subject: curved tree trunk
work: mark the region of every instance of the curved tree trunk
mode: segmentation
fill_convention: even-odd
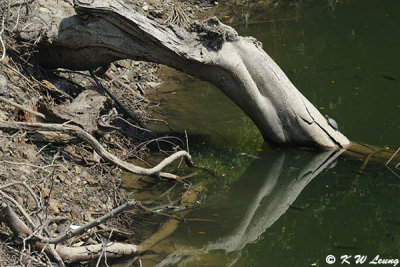
[[[51,68],[63,67],[73,69],[92,69],[119,59],[131,59],[149,61],[164,64],[210,82],[217,86],[253,120],[267,142],[278,144],[289,143],[299,146],[332,147],[345,147],[350,144],[349,140],[338,131],[334,129],[313,105],[301,94],[277,65],[262,48],[260,43],[251,37],[240,37],[234,29],[221,23],[215,18],[193,23],[191,31],[187,31],[174,25],[162,25],[139,14],[123,3],[115,0],[75,0],[74,8],[79,15],[53,18],[53,27],[46,32],[46,40],[41,42],[39,57],[42,64]],[[71,11],[65,6],[65,10]]]

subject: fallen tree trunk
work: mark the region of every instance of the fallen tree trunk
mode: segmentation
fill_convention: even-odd
[[[190,32],[175,25],[162,25],[139,14],[122,2],[114,0],[75,0],[74,8],[78,15],[73,15],[71,6],[63,1],[63,8],[53,8],[54,3],[44,6],[37,5],[34,11],[41,21],[52,21],[47,25],[30,32],[30,40],[33,34],[45,31],[45,38],[41,35],[39,59],[42,64],[50,68],[92,69],[120,59],[131,59],[149,61],[164,64],[210,82],[218,87],[254,121],[266,141],[274,144],[289,143],[298,146],[329,147],[347,147],[351,142],[337,130],[333,128],[314,106],[301,94],[277,65],[262,48],[260,43],[251,37],[240,37],[234,29],[221,23],[215,18],[193,23]]]

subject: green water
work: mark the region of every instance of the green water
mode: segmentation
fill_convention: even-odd
[[[163,72],[165,82],[154,100],[164,101],[155,112],[162,113],[174,132],[181,133],[187,129],[191,151],[197,163],[209,169],[213,174],[202,174],[192,182],[204,182],[206,200],[187,217],[213,219],[215,223],[193,222],[181,224],[176,232],[161,244],[174,249],[155,260],[143,261],[144,265],[177,266],[328,266],[325,261],[326,255],[334,255],[339,260],[331,266],[340,266],[340,255],[368,255],[367,263],[378,254],[383,258],[400,258],[400,180],[399,171],[392,172],[381,163],[369,163],[362,174],[357,174],[363,162],[332,152],[318,153],[286,149],[273,150],[263,143],[259,132],[244,114],[212,85],[167,69]],[[338,122],[340,130],[353,141],[379,146],[387,145],[396,150],[400,145],[400,4],[398,0],[355,0],[351,1],[294,1],[275,7],[256,2],[224,8],[221,1],[219,17],[236,28],[241,35],[252,35],[262,42],[265,49],[306,97],[324,114],[328,114]],[[161,127],[161,132],[171,133],[171,129]],[[250,15],[246,24],[244,14]]]

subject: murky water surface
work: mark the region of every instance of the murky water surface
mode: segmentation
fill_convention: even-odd
[[[181,224],[172,236],[161,243],[159,247],[170,248],[160,258],[142,262],[149,266],[158,263],[163,266],[326,266],[325,257],[333,254],[338,260],[341,255],[368,255],[368,261],[377,255],[388,258],[400,258],[400,170],[390,170],[381,162],[370,162],[359,172],[367,156],[356,158],[333,152],[318,153],[284,149],[274,150],[264,143],[254,124],[214,86],[165,68],[162,88],[154,100],[165,100],[156,112],[163,112],[174,132],[188,131],[191,151],[198,163],[211,172],[198,175],[193,182],[204,184],[206,198],[201,206],[190,212],[188,217],[210,219],[215,222],[190,222]],[[353,141],[382,147],[386,145],[395,151],[400,145],[400,2],[396,0],[369,0],[329,1],[302,1],[290,3],[275,7],[253,2],[236,7],[220,8],[218,16],[226,23],[234,26],[241,35],[252,35],[262,42],[265,49],[299,89],[323,114],[327,114],[338,122],[340,130]],[[171,132],[166,127],[160,131]]]

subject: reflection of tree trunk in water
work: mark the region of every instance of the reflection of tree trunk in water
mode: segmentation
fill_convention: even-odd
[[[122,3],[110,0],[75,0],[75,9],[80,16],[70,16],[54,18],[50,24],[59,26],[47,30],[47,43],[42,41],[39,56],[40,61],[49,67],[65,67],[73,69],[92,69],[119,59],[127,58],[150,61],[167,65],[213,83],[240,107],[255,123],[260,130],[265,140],[271,143],[288,143],[301,146],[326,147],[345,147],[349,145],[348,139],[332,127],[320,113],[296,88],[277,65],[261,47],[260,43],[253,38],[238,36],[234,29],[221,23],[215,18],[193,24],[191,33],[174,25],[167,26],[159,24],[142,16]],[[39,13],[41,8],[34,11]]]
[[[289,150],[277,152],[273,151],[266,159],[257,160],[248,168],[248,172],[236,183],[230,192],[229,197],[220,204],[221,209],[240,209],[243,215],[240,215],[241,220],[236,224],[228,229],[221,228],[218,232],[222,235],[214,240],[209,240],[207,244],[200,248],[187,247],[181,250],[176,251],[163,260],[160,266],[167,266],[173,262],[177,262],[185,264],[205,263],[212,258],[212,252],[219,251],[223,251],[233,257],[228,264],[233,264],[240,256],[240,252],[246,244],[253,242],[262,234],[277,220],[283,215],[310,181],[335,160],[343,151],[328,151],[321,153],[312,153],[304,152],[300,153],[294,150]],[[259,178],[264,176],[264,180]],[[239,193],[241,197],[238,200]],[[246,187],[246,191],[242,189]],[[247,203],[243,206],[243,202]]]
[[[146,251],[150,250],[160,253],[159,256],[170,254],[167,258],[150,259],[156,262],[161,261],[160,266],[167,266],[174,263],[195,264],[212,263],[218,266],[232,265],[240,256],[240,252],[246,244],[253,242],[280,218],[287,210],[310,181],[324,169],[332,164],[341,153],[344,157],[357,160],[365,159],[360,166],[365,166],[369,161],[383,163],[388,161],[393,155],[395,151],[372,146],[353,143],[351,147],[344,151],[327,151],[323,153],[310,153],[293,150],[285,151],[266,151],[261,155],[263,159],[254,161],[243,176],[233,187],[226,200],[220,200],[220,205],[212,207],[216,210],[223,210],[228,214],[230,209],[235,214],[240,214],[241,220],[235,225],[228,227],[221,225],[218,229],[219,238],[213,240],[209,239],[207,244],[202,247],[194,247],[186,246],[179,242],[177,247],[172,247],[169,238],[163,242],[158,243],[172,234],[180,224],[178,220],[167,220],[157,232],[138,246],[140,251]],[[191,203],[197,199],[191,194],[186,196],[193,199],[185,199]],[[213,234],[207,234],[204,239],[214,236]],[[396,156],[393,161],[398,162],[400,157]],[[180,214],[184,216],[190,211],[186,211]]]

